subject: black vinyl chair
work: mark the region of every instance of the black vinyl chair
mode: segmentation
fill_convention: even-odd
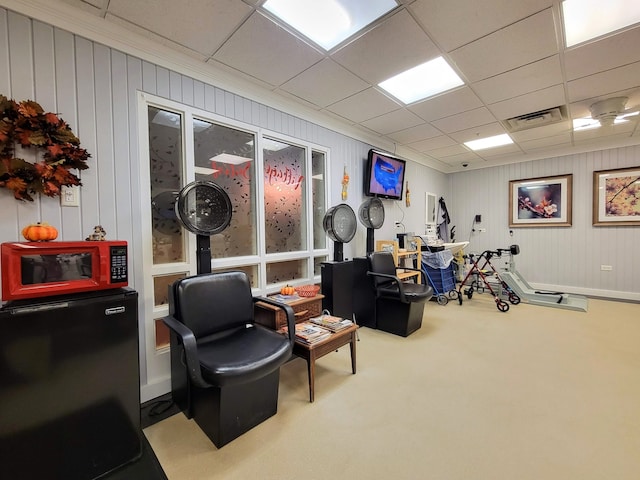
[[[170,328],[171,366],[172,399],[188,418],[193,418],[215,445],[220,448],[276,413],[277,408],[280,366],[291,358],[295,335],[295,316],[290,306],[262,297],[253,297],[248,277],[244,272],[226,272],[197,275],[178,280],[169,287],[169,315],[162,320]],[[258,300],[281,308],[287,313],[288,336],[254,323],[254,304]]]
[[[369,258],[371,270],[366,273],[373,279],[373,286],[376,297],[376,328],[387,332],[406,337],[421,327],[425,302],[433,296],[433,289],[424,283],[420,284],[416,283],[404,282],[397,277],[397,269],[393,256],[390,252],[379,251],[371,253]],[[415,268],[400,267],[404,270],[421,271]]]

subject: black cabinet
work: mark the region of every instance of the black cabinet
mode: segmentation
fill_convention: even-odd
[[[334,262],[323,262],[321,265],[321,291],[324,296],[322,305],[323,309],[329,310],[333,315],[352,320],[353,312],[352,292],[353,286],[353,261]]]
[[[358,325],[373,328],[377,328],[376,321],[376,300],[371,278],[365,273],[370,270],[370,265],[368,257],[357,257],[353,259],[353,310]]]
[[[45,298],[37,300],[9,302],[0,311],[0,478],[85,480],[110,476],[150,456],[155,457],[143,438],[140,426],[140,393],[138,343],[138,294],[129,288]],[[158,475],[145,478],[165,478],[156,460],[152,465]]]

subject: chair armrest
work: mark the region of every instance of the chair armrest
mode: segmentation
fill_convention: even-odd
[[[374,276],[378,277],[387,278],[394,281],[398,285],[400,300],[405,303],[408,303],[404,292],[403,283],[397,276],[388,274],[378,273],[370,271],[366,271],[368,276]]]
[[[201,372],[200,363],[198,359],[196,339],[192,331],[182,323],[170,315],[163,318],[162,320],[169,329],[176,334],[184,347],[186,367],[192,382],[199,387],[206,388],[210,386],[203,378]]]
[[[285,303],[276,301],[265,297],[257,296],[253,298],[254,305],[257,302],[263,302],[282,309],[285,312],[287,319],[288,334],[291,346],[293,346],[295,339],[295,315],[292,307]]]

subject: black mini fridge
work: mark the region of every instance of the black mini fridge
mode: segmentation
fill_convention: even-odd
[[[125,288],[87,293],[9,302],[0,309],[0,478],[15,479],[45,479],[84,480],[119,476],[129,467],[147,462],[149,454],[154,458],[147,469],[156,471],[126,478],[166,478],[141,432],[140,419],[137,294],[134,290]]]

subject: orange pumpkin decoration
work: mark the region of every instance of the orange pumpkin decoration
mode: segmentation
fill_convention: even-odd
[[[35,224],[30,224],[22,229],[22,234],[24,238],[28,241],[36,242],[37,241],[51,241],[56,239],[58,235],[58,232],[56,228],[44,222],[39,222]]]
[[[289,285],[286,285],[280,289],[280,293],[283,295],[294,295],[295,293],[295,288]]]

